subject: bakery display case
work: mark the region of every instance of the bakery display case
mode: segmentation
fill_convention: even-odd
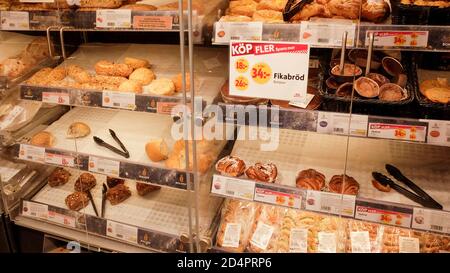
[[[450,176],[450,131],[448,68],[445,61],[450,52],[447,41],[450,36],[446,1],[287,1],[269,0],[195,1],[82,1],[76,6],[71,2],[2,4],[1,71],[5,82],[0,115],[2,200],[7,215],[17,225],[45,233],[50,240],[43,243],[44,251],[66,251],[61,242],[75,241],[86,250],[112,252],[246,252],[252,253],[319,252],[359,253],[450,252],[450,189],[446,182]],[[264,56],[253,68],[242,52],[234,59],[233,43],[252,43],[266,44],[259,56],[280,43],[290,49],[289,54],[308,54],[302,59]],[[264,84],[276,77],[279,83],[288,77],[277,71],[280,67],[293,74],[308,100],[288,100],[280,94],[291,88],[289,84],[263,90]],[[33,12],[54,13],[58,19],[31,33]],[[23,29],[9,19],[13,12],[25,12],[31,17]],[[414,12],[422,16],[416,21],[408,21]],[[440,65],[430,62],[442,55]],[[242,78],[254,70],[249,82]],[[166,33],[175,34],[166,42]]]

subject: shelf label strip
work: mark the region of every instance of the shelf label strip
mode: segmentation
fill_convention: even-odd
[[[410,228],[411,224],[412,214],[413,212],[411,208],[398,208],[393,206],[382,204],[377,203],[375,204],[361,201],[357,201],[356,204],[355,215],[355,219],[374,222],[382,224],[392,225],[401,227]]]
[[[1,11],[0,15],[1,23],[1,29],[4,30],[28,30],[30,29],[29,18],[29,14],[28,12],[16,11]]]
[[[135,93],[126,92],[104,91],[103,90],[102,97],[102,107],[115,108],[123,109],[132,110],[136,109],[136,98]]]
[[[302,198],[301,191],[293,189],[292,190],[277,188],[276,186],[256,184],[255,187],[255,191],[254,200],[257,201],[277,205],[300,209],[301,207],[301,202]]]
[[[138,228],[136,227],[123,224],[108,220],[107,219],[106,235],[110,237],[116,238],[121,240],[137,244],[138,230]]]
[[[22,206],[22,215],[41,219],[48,219],[48,206],[46,205],[28,201],[23,201]]]
[[[263,22],[217,22],[215,25],[215,43],[227,43],[231,40],[252,40],[256,41],[262,39],[263,27]]]
[[[100,158],[92,156],[89,156],[88,171],[91,172],[102,173],[108,175],[119,176],[120,167],[120,163],[121,162],[112,160]]]
[[[383,118],[369,117],[368,133],[368,137],[387,139],[400,140],[418,142],[425,142],[426,140],[427,130],[428,124],[424,122],[415,121],[409,120],[404,120]]]
[[[345,113],[323,112],[319,111],[317,124],[317,132],[320,133],[342,135],[350,135],[354,136],[367,137],[368,115],[363,115],[351,114],[350,134],[349,129],[350,115]]]
[[[223,176],[215,174],[213,177],[212,189],[211,192],[217,194],[232,197],[244,199],[252,201],[254,200],[255,186],[255,182],[247,180],[244,180],[236,178]]]
[[[319,47],[322,46],[335,46],[340,47],[342,43],[342,34],[347,30],[347,47],[354,47],[356,24],[351,20],[322,19],[315,21],[302,21],[300,28],[300,41],[302,42],[309,43],[313,46]]]
[[[412,228],[417,229],[430,231],[443,233],[450,234],[450,212],[434,210],[422,208],[413,208],[413,215]]]
[[[374,46],[377,47],[424,47],[424,48],[428,46],[428,31],[414,31],[408,30],[404,31],[400,30],[379,30],[375,31],[369,30],[366,32],[365,45],[368,46],[369,44],[369,37],[370,33],[374,33]]]
[[[29,160],[38,162],[45,163],[45,148],[43,147],[38,147],[30,145],[24,144],[20,144],[19,153],[19,159],[25,160]]]
[[[427,143],[436,145],[445,146],[449,146],[450,148],[450,121],[436,120],[421,120],[419,121],[427,122],[428,126]]]
[[[131,10],[127,9],[104,9],[96,11],[96,28],[131,28]]]

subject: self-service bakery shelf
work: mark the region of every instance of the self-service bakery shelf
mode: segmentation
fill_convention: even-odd
[[[220,45],[228,45],[230,38],[246,40],[281,41],[300,42],[311,43],[312,48],[341,48],[341,40],[343,30],[348,32],[348,39],[354,38],[348,43],[347,48],[368,48],[369,33],[374,32],[375,38],[374,49],[380,49],[399,50],[447,52],[450,51],[450,46],[447,40],[450,33],[450,28],[446,26],[404,25],[384,25],[352,22],[351,20],[345,20],[345,22],[325,21],[329,19],[320,19],[323,21],[306,21],[301,24],[293,24],[289,23],[279,24],[273,24],[263,23],[251,22],[247,23],[243,22],[236,23],[232,22],[216,22],[214,25],[213,44]],[[392,37],[387,40],[378,38],[381,37]],[[411,34],[413,38],[409,38]]]
[[[108,91],[77,89],[61,87],[41,86],[29,85],[24,83],[20,85],[22,99],[41,101],[69,105],[126,109],[141,112],[162,113],[169,114],[173,106],[183,103],[183,94],[179,93],[171,96],[161,96],[149,94],[139,94]],[[72,65],[77,65],[86,69],[93,74],[95,63],[101,60],[108,60],[121,63],[125,57],[135,57],[148,60],[157,78],[172,78],[180,73],[179,46],[167,45],[112,44],[84,44],[68,59],[62,63],[61,67]],[[219,50],[208,48],[197,48],[194,53],[195,70],[194,79],[195,96],[203,105],[212,103],[225,79],[226,72],[228,68],[226,50]],[[188,91],[187,96],[188,102],[192,99]],[[105,97],[109,97],[109,103],[106,102]]]
[[[349,135],[352,137],[382,139],[387,139],[402,142],[420,143],[441,146],[450,146],[450,137],[449,133],[450,127],[450,122],[445,120],[433,120],[365,115],[323,111],[311,110],[296,108],[288,108],[274,107],[263,105],[261,106],[229,104],[218,102],[218,106],[222,109],[223,114],[218,116],[219,119],[228,124],[258,126],[262,127],[286,129],[297,131],[312,132],[316,132],[321,134],[342,135]]]
[[[446,182],[450,176],[449,164],[450,160],[449,148],[390,141],[379,141],[371,139],[351,138],[281,129],[279,136],[279,144],[277,150],[261,151],[261,144],[266,142],[255,140],[236,141],[231,154],[240,157],[249,166],[257,162],[272,162],[278,167],[278,177],[276,183],[262,183],[240,178],[230,178],[215,174],[211,190],[213,194],[223,196],[296,208],[336,214],[357,219],[424,230],[450,233],[450,185]],[[412,180],[444,206],[444,211],[426,209],[393,190],[387,193],[379,191],[373,187],[371,173],[375,171],[387,173],[383,166],[388,163],[401,169],[402,173]],[[357,198],[347,195],[331,194],[300,189],[296,187],[296,177],[299,171],[312,168],[324,174],[328,182],[333,175],[343,174],[346,168],[346,174],[356,179],[361,184]],[[240,139],[245,139],[243,134],[247,130],[240,130]],[[314,199],[315,204],[324,205],[317,207],[307,201]]]

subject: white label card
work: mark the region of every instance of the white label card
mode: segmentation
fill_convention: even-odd
[[[49,211],[48,214],[48,219],[49,221],[74,228],[76,227],[75,220],[75,218],[73,217],[58,213],[53,211]]]
[[[413,210],[413,216],[412,227],[418,229],[445,233],[450,234],[450,212],[435,210],[420,208],[415,207]]]
[[[450,121],[438,120],[419,120],[421,121],[428,122],[428,128],[427,143],[443,146],[450,146]]]
[[[336,235],[335,233],[323,232],[319,232],[318,235],[318,242],[319,240],[318,251],[320,253],[336,253],[337,249],[336,240]]]
[[[224,195],[232,197],[240,198],[253,201],[255,192],[255,182],[247,180],[243,180],[236,178],[228,177],[215,174],[213,177],[212,189],[211,192],[217,194]]]
[[[224,237],[222,245],[224,247],[230,247],[235,248],[239,247],[239,244],[241,232],[241,224],[237,223],[227,223],[225,228]]]
[[[369,37],[370,33],[374,33],[374,46],[379,47],[427,47],[428,43],[428,31],[413,31],[409,30],[405,31],[393,30],[395,31],[385,30],[387,31],[382,30],[372,31],[366,31],[366,36],[365,43],[367,47],[369,44]]]
[[[107,91],[103,91],[102,97],[102,106],[104,107],[117,108],[123,109],[134,110],[136,107],[136,102],[135,93],[131,92],[123,92]]]
[[[231,40],[261,40],[262,38],[263,26],[262,22],[217,22],[215,25],[215,43],[227,43]]]
[[[420,253],[419,239],[418,238],[406,237],[399,236],[399,253]]]
[[[272,236],[274,229],[275,228],[271,226],[263,223],[262,222],[258,222],[256,229],[252,236],[251,243],[261,249],[264,250],[266,249]]]
[[[11,111],[0,119],[0,130],[2,130],[12,124],[16,119],[18,117],[23,113],[25,109],[22,107],[18,105],[15,105]]]
[[[344,195],[335,193],[323,192],[319,191],[307,190],[306,205],[306,209],[309,210],[328,213],[339,215],[343,215],[352,217],[354,216],[355,208],[356,196],[352,195]]]
[[[51,164],[60,165],[58,166],[74,167],[75,165],[75,161],[74,157],[65,155],[56,154],[50,153],[46,153],[45,156],[45,162]]]
[[[130,226],[115,222],[107,220],[107,236],[112,237],[136,244],[137,242],[138,231],[137,227]]]
[[[345,135],[349,135],[349,122],[350,124],[350,135],[356,136],[367,137],[368,115],[363,115],[351,114],[351,120],[349,114],[340,113],[324,112],[319,112],[318,121],[317,132],[320,133],[332,134]]]
[[[94,172],[101,173],[108,175],[119,176],[120,164],[120,163],[121,162],[112,160],[94,157],[95,156],[90,156],[89,159],[89,166],[88,168],[90,172]]]
[[[42,102],[49,103],[65,105],[70,105],[70,96],[68,93],[52,92],[43,92],[42,95]]]
[[[96,28],[131,28],[131,10],[125,9],[104,9],[96,11]]]
[[[351,20],[320,19],[315,21],[302,21],[300,31],[300,41],[302,42],[309,43],[313,46],[342,46],[342,41],[343,33],[347,30],[347,39],[346,44],[349,48],[354,46],[356,24]]]
[[[46,148],[42,147],[33,146],[25,144],[21,144],[20,146],[19,153],[19,159],[28,160],[39,162],[45,162],[45,149]]]
[[[29,24],[29,14],[28,12],[16,11],[1,11],[0,16],[1,14],[1,29],[4,30],[28,30],[30,29]]]
[[[289,252],[300,253],[307,253],[308,239],[308,231],[307,229],[297,228],[292,228],[290,232],[289,251]]]
[[[22,208],[22,215],[38,218],[43,219],[47,219],[48,217],[48,206],[46,205],[27,201],[23,201]]]
[[[351,232],[350,235],[351,243],[352,253],[370,253],[371,251],[370,239],[368,231],[360,231],[358,232]]]

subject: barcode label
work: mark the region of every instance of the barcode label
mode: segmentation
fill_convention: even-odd
[[[103,168],[98,168],[98,171],[101,172],[105,172],[105,169]]]
[[[113,106],[118,107],[120,106],[120,103],[115,102],[114,101]]]
[[[115,26],[115,23],[113,22],[108,22],[107,25],[111,27]]]
[[[234,191],[228,190],[227,189],[226,194],[230,195],[234,195],[236,193]]]
[[[338,133],[344,133],[344,129],[342,128],[333,128],[333,132]]]
[[[443,229],[443,227],[438,225],[430,225],[430,228],[433,230],[442,231]]]
[[[329,39],[325,38],[318,38],[318,43],[328,43],[329,41]]]
[[[321,206],[321,210],[327,211],[331,211],[331,207],[329,206]]]

